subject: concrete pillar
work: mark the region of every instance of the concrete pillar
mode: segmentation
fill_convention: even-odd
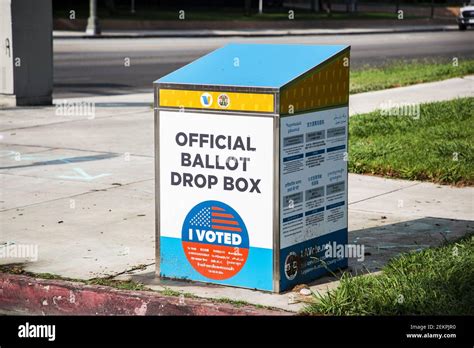
[[[98,19],[97,14],[97,1],[95,0],[90,0],[89,11],[89,16],[86,31],[87,34],[94,35],[99,35],[101,34],[101,30]]]
[[[52,31],[53,25],[51,0],[0,0],[0,105],[14,106],[21,105],[48,105],[52,103],[53,75]]]

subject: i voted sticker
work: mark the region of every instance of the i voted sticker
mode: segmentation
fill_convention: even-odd
[[[231,207],[224,203],[217,201],[204,201],[192,208],[185,218],[182,229],[182,244],[184,252],[188,260],[195,270],[205,277],[216,280],[222,280],[230,278],[237,274],[243,267],[248,257],[249,247],[249,241],[247,229],[244,222],[238,213]]]

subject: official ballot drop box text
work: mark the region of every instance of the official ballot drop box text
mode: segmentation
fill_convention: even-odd
[[[229,44],[179,69],[155,82],[156,210],[157,272],[160,276],[280,292],[302,283],[307,283],[331,270],[347,267],[347,259],[341,251],[347,243],[347,149],[349,70],[349,46],[341,46]]]

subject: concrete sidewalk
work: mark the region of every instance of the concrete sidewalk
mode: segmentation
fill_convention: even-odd
[[[474,97],[474,75],[469,75],[459,78],[455,78],[439,81],[389,89],[364,93],[350,95],[350,106],[349,111],[351,116],[353,115],[371,112],[388,104],[394,105],[406,103],[425,103],[449,100],[466,97]],[[83,101],[95,103],[96,107],[133,107],[148,106],[152,107],[153,103],[153,93],[142,93],[140,94],[117,95],[111,96],[102,96],[82,98],[55,99],[54,103],[61,103],[65,101]]]
[[[136,95],[79,99],[96,102],[95,116],[59,116],[54,107],[5,109],[0,111],[0,211],[1,221],[0,244],[4,247],[8,244],[38,245],[38,259],[2,258],[0,263],[25,262],[26,271],[52,274],[79,279],[111,276],[117,279],[135,279],[156,290],[170,289],[206,298],[228,298],[297,312],[309,298],[298,296],[296,304],[289,304],[289,294],[276,295],[258,291],[181,281],[160,280],[154,279],[154,161],[152,95]],[[365,245],[365,260],[350,259],[351,272],[360,272],[365,269],[375,273],[393,256],[405,251],[421,249],[460,237],[472,229],[474,188],[458,188],[431,184],[358,175],[349,175],[349,241]],[[364,98],[351,96],[351,108],[370,110],[364,103],[379,104],[370,97],[379,98],[379,92],[365,94]],[[310,285],[313,290],[324,291],[337,285],[334,279],[326,277]],[[413,86],[387,91],[385,97],[393,100],[409,94],[400,93]],[[465,91],[463,87],[458,93],[473,96],[472,88]],[[458,85],[448,81],[436,83],[440,91],[445,84]],[[438,95],[425,95],[424,98],[443,98]]]
[[[457,25],[413,25],[413,26],[358,28],[315,29],[308,28],[300,29],[291,29],[287,28],[283,29],[216,29],[182,30],[178,29],[170,30],[104,30],[101,35],[89,35],[84,32],[78,31],[55,30],[53,33],[53,39],[103,39],[126,38],[153,38],[176,37],[259,37],[286,36],[300,36],[323,35],[346,35],[402,33],[425,32],[450,31],[458,30]]]
[[[439,81],[383,90],[357,94],[350,96],[350,114],[353,115],[371,112],[377,109],[383,108],[384,105],[390,105],[416,104],[450,100],[457,98],[470,97],[474,97],[474,75],[469,75],[461,78],[455,78]]]

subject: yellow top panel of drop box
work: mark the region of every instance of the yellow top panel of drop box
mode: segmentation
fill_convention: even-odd
[[[232,92],[210,91],[170,89],[159,89],[159,106],[163,107],[199,109],[206,109],[228,111],[235,111],[273,113],[275,105],[274,100],[274,95],[270,93],[248,93]]]

